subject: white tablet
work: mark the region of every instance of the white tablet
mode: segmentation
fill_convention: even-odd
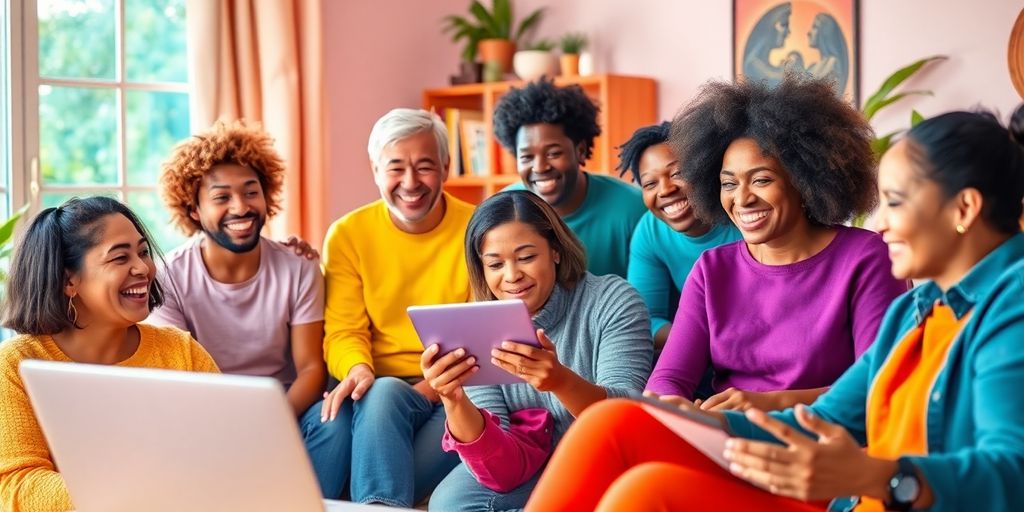
[[[476,357],[479,370],[465,382],[464,386],[492,385],[522,383],[523,380],[491,364],[491,349],[500,347],[502,341],[513,341],[539,347],[534,326],[524,302],[517,299],[423,306],[412,306],[407,308],[407,312],[424,347],[437,343],[440,347],[439,356],[463,347],[469,355]]]

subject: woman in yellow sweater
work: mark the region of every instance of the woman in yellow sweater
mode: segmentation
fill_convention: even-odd
[[[20,334],[0,344],[0,510],[11,512],[53,511],[74,509],[65,484],[54,463],[41,430],[35,418],[18,370],[20,361],[30,359],[211,372],[218,372],[212,358],[185,331],[139,324],[163,299],[156,279],[149,234],[135,214],[122,203],[106,197],[74,198],[55,208],[46,208],[33,220],[13,259],[3,309],[3,325]]]

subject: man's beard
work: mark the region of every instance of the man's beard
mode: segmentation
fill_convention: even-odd
[[[263,216],[256,214],[239,217],[233,217],[222,222],[218,230],[214,231],[208,229],[203,224],[203,232],[218,245],[236,254],[246,253],[252,251],[260,241],[260,234],[265,222]],[[246,241],[240,244],[232,241],[231,236],[223,226],[224,222],[249,218],[253,219],[253,223],[254,235],[251,240]]]

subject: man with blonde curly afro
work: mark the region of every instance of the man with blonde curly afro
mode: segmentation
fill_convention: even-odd
[[[340,498],[347,471],[339,463],[350,450],[350,439],[336,425],[320,422],[321,400],[327,378],[323,354],[324,284],[318,261],[293,254],[291,248],[260,235],[266,220],[280,210],[279,196],[286,169],[268,134],[242,122],[218,122],[209,130],[181,142],[164,165],[160,181],[162,195],[177,227],[191,239],[168,254],[158,276],[166,291],[164,305],[151,313],[149,323],[175,326],[188,331],[208,350],[223,372],[274,377],[281,382],[298,421],[324,497]]]

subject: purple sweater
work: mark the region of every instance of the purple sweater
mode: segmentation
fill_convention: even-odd
[[[829,246],[806,260],[786,265],[772,266],[759,263],[751,255],[742,240],[706,251],[695,264],[684,286],[669,337],[646,388],[660,394],[680,395],[691,399],[708,365],[714,368],[713,390],[717,393],[730,387],[752,391],[771,391],[828,387],[873,343],[884,313],[893,299],[908,289],[907,283],[893,278],[886,245],[876,232],[842,226]]]

